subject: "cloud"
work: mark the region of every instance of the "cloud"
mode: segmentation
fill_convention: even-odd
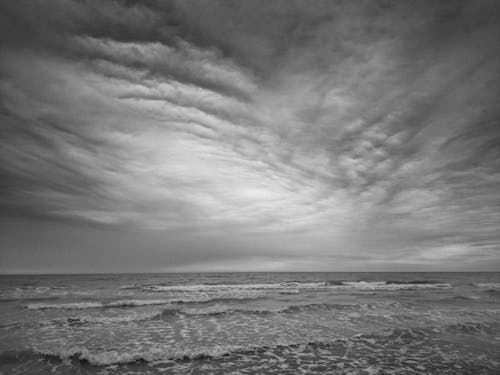
[[[287,2],[231,4],[224,2],[182,1],[157,4],[125,2],[52,2],[49,8],[38,2],[1,4],[3,50],[0,55],[1,179],[3,217],[8,221],[19,218],[122,232],[129,230],[164,235],[168,253],[174,252],[170,237],[176,233],[175,246],[188,249],[192,256],[164,267],[188,269],[224,261],[223,267],[249,264],[266,269],[342,268],[393,267],[394,263],[420,266],[436,262],[448,268],[454,259],[465,267],[475,258],[474,268],[498,259],[499,199],[499,69],[497,5],[492,2],[442,4],[399,2]],[[198,261],[193,260],[205,246],[221,249]],[[110,247],[110,259],[120,254],[118,243]],[[158,250],[145,236],[141,246]]]

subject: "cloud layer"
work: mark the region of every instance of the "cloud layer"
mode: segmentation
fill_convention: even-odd
[[[500,8],[495,1],[408,2],[254,1],[250,2],[212,1],[147,2],[55,1],[49,2],[17,1],[0,5],[0,122],[2,271],[33,270],[262,270],[497,269],[500,265],[500,26]],[[80,260],[80,266],[62,256],[66,250]]]

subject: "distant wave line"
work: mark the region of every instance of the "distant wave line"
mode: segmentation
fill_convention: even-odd
[[[291,282],[260,284],[206,284],[184,285],[165,285],[161,284],[143,285],[123,285],[120,289],[140,289],[153,292],[181,292],[214,291],[239,290],[283,290],[334,289],[383,290],[419,289],[430,288],[452,288],[452,284],[425,280],[405,281],[392,280],[386,281],[350,281],[332,280],[334,281],[316,282]]]

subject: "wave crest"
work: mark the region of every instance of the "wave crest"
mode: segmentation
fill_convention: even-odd
[[[104,366],[135,363],[138,362],[157,362],[169,360],[195,360],[209,358],[214,358],[241,351],[248,351],[257,349],[256,347],[250,346],[222,345],[216,345],[208,347],[202,347],[194,349],[183,349],[177,348],[155,347],[134,352],[122,352],[115,350],[97,352],[93,352],[84,347],[73,347],[59,351],[55,351],[37,348],[33,348],[33,353],[39,355],[47,357],[56,358],[63,361],[73,360],[98,366]]]
[[[216,292],[239,291],[277,291],[281,293],[286,293],[295,294],[302,290],[333,289],[383,290],[418,289],[430,288],[435,289],[452,288],[451,284],[428,280],[413,280],[409,281],[401,280],[375,281],[351,281],[331,280],[324,282],[302,282],[292,281],[279,283],[259,284],[208,284],[186,285],[166,285],[156,284],[139,287],[135,285],[123,286],[121,288],[137,289],[138,288],[151,292]]]
[[[142,289],[155,292],[199,292],[243,290],[272,290],[293,289],[291,290],[300,289],[309,289],[322,288],[328,285],[324,282],[316,282],[306,283],[293,281],[291,282],[260,284],[207,284],[185,285],[164,285],[158,284],[142,286]]]

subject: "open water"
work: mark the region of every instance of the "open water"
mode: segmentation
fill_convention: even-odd
[[[202,274],[131,274],[0,276],[0,373],[7,374],[316,374],[500,374],[500,273],[206,273]]]

